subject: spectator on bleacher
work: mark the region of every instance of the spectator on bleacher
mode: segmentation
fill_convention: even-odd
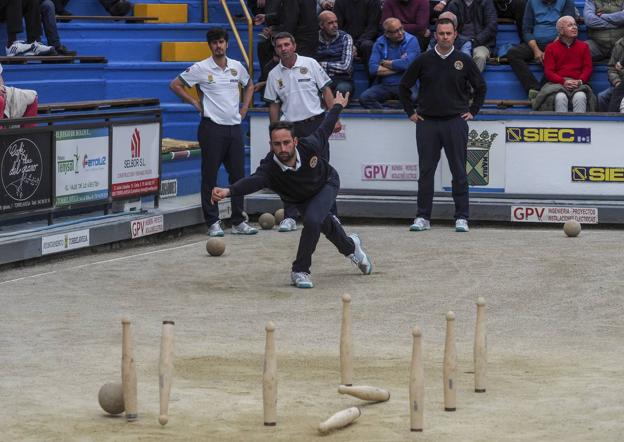
[[[338,23],[336,15],[330,11],[323,11],[319,16],[319,43],[316,59],[328,75],[332,81],[331,89],[333,93],[339,91],[345,96],[347,92],[351,94],[355,91],[352,78],[353,62],[353,40],[350,35],[343,31],[338,29]]]
[[[470,40],[465,39],[458,35],[455,39],[453,45],[455,49],[464,53],[467,55],[472,57],[472,44]],[[451,20],[456,30],[458,27],[458,23],[457,16],[452,12],[448,11],[444,11],[439,15],[438,20],[442,19],[446,19]],[[434,37],[429,43],[428,50],[433,50],[437,42]]]
[[[624,37],[616,42],[612,51],[608,69],[608,78],[610,85],[608,89],[598,94],[598,102],[599,110],[605,112],[617,112],[624,113]]]
[[[383,3],[381,18],[382,23],[389,18],[395,18],[399,20],[406,32],[417,37],[419,41],[420,49],[423,50],[428,46],[431,34],[429,27],[429,23],[430,13],[428,0],[385,0]]]
[[[225,236],[220,223],[218,206],[211,204],[211,193],[217,182],[218,170],[223,162],[228,173],[230,185],[244,177],[244,148],[241,124],[251,103],[253,95],[253,82],[244,66],[238,61],[227,57],[228,37],[227,30],[220,28],[211,28],[206,35],[212,56],[191,66],[170,83],[170,88],[176,95],[199,111],[202,117],[198,130],[198,139],[201,149],[201,201],[204,218],[208,228],[208,236]],[[232,234],[252,235],[258,231],[246,223],[243,216],[243,196],[232,197]],[[184,86],[198,88],[200,93],[201,102],[185,91]],[[244,88],[243,103],[239,110],[240,98],[239,85]]]
[[[111,16],[125,16],[129,14],[133,7],[132,3],[127,0],[98,0],[101,4]]]
[[[56,21],[56,17],[55,4],[50,0],[40,0],[41,18],[48,45],[54,47],[57,55],[68,56],[72,56],[76,55],[76,51],[68,50],[61,42]]]
[[[585,0],[584,11],[583,9],[584,22],[588,30],[589,39],[585,42],[589,45],[593,61],[597,61],[609,58],[612,50],[615,44],[620,38],[624,37],[624,1],[615,2],[606,0]]]
[[[494,5],[496,9],[498,18],[502,18],[514,20],[520,40],[523,41],[523,20],[526,7],[526,0],[494,0]]]
[[[545,47],[556,39],[558,34],[556,26],[557,20],[563,16],[575,16],[574,0],[527,0],[523,24],[523,34],[524,42],[509,49],[507,56],[510,66],[531,99],[535,98],[540,88],[540,84],[530,70],[528,62],[533,61],[543,65]]]
[[[587,112],[589,103],[589,110],[593,112],[596,108],[596,98],[588,84],[592,71],[592,61],[589,46],[584,42],[578,39],[578,29],[575,18],[571,16],[564,16],[557,21],[556,26],[560,37],[546,47],[544,58],[544,71],[545,77],[548,81],[541,89],[533,103],[533,110],[553,110],[553,105],[556,112],[568,112],[570,101],[572,105],[572,112],[581,113]]]
[[[0,21],[6,22],[7,34],[7,41],[6,56],[38,56],[57,55],[53,47],[44,45],[40,43],[41,35],[41,16],[39,0],[0,0]],[[23,31],[23,20],[25,20],[27,41],[17,41],[17,34]]]
[[[453,12],[457,17],[459,27],[457,29],[460,37],[471,42],[473,60],[481,72],[483,72],[491,52],[495,47],[496,43],[497,21],[497,14],[492,0],[452,0],[448,6],[448,11]]]
[[[3,68],[0,63],[0,119],[9,118],[15,118],[36,116],[38,113],[38,101],[37,92],[33,90],[19,89],[5,86],[2,74]],[[22,124],[21,127],[34,127],[36,124]],[[6,126],[0,126],[0,129],[4,129]]]
[[[383,22],[384,35],[380,36],[375,43],[369,63],[369,72],[371,76],[376,76],[376,83],[364,91],[359,97],[360,103],[365,109],[382,109],[385,101],[399,99],[399,85],[404,72],[417,57],[420,53],[418,38],[404,31],[400,20],[396,18],[388,18]]]
[[[332,11],[333,9],[335,4],[335,0],[317,0],[317,13],[320,13],[319,14],[323,11]]]
[[[319,98],[321,93],[326,109],[332,109],[334,102],[334,97],[330,88],[331,80],[327,74],[315,59],[298,54],[296,40],[291,34],[285,32],[277,34],[274,38],[276,52],[280,59],[280,63],[269,72],[263,99],[269,103],[269,117],[271,123],[279,121],[281,111],[284,120],[294,123],[295,136],[302,138],[311,135],[322,123],[325,115]],[[296,206],[289,204],[285,204],[284,211],[284,218],[278,228],[278,232],[288,232],[297,230],[296,222],[297,212]],[[342,125],[338,121],[334,130],[339,131]],[[329,149],[324,158],[329,162]],[[336,215],[335,205],[331,212]]]
[[[69,2],[69,0],[50,0],[53,2],[55,10],[57,15],[65,16],[69,16],[73,15],[71,12],[66,9],[66,7]]]
[[[348,34],[353,38],[355,46],[355,52],[354,57],[358,60],[368,69],[368,64],[374,43],[377,37],[381,14],[381,10],[379,0],[336,0],[333,11],[337,16],[339,28]]]

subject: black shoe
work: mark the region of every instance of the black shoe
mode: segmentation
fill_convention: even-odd
[[[59,12],[55,15],[62,16],[70,16],[74,15],[70,12],[66,10],[64,10]],[[66,23],[71,21],[71,19],[67,18],[69,19],[64,19],[58,20],[59,22]]]
[[[76,51],[68,50],[64,45],[60,45],[60,46],[55,47],[56,53],[61,56],[76,56],[77,54],[77,52]]]

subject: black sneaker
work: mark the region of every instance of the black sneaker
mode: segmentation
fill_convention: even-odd
[[[76,51],[68,50],[64,45],[60,45],[60,46],[55,47],[56,53],[61,56],[76,56],[77,54],[77,52]]]
[[[55,15],[59,16],[63,16],[68,17],[73,15],[72,13],[66,10],[64,10],[59,12]],[[66,18],[64,19],[59,19],[58,21],[62,23],[66,23],[71,21],[71,18]]]

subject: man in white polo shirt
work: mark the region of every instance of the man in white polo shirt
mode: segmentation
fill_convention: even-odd
[[[290,33],[280,32],[273,39],[276,52],[280,60],[279,64],[269,72],[263,99],[269,103],[269,118],[272,123],[280,120],[280,110],[284,120],[294,123],[295,134],[298,138],[309,136],[319,127],[324,118],[324,113],[319,96],[320,92],[327,109],[331,109],[335,101],[330,88],[331,79],[315,59],[298,55],[296,51],[296,43],[294,38]],[[296,231],[296,223],[297,209],[293,206],[286,204],[284,220],[280,223],[279,232]],[[329,161],[329,146],[323,157]],[[335,131],[340,130],[341,126],[339,120],[336,124]],[[335,203],[332,209],[332,214],[336,214]]]
[[[254,90],[252,81],[246,69],[240,62],[227,57],[228,37],[227,31],[221,28],[213,28],[208,31],[206,37],[213,56],[191,66],[171,82],[170,87],[182,100],[194,106],[200,113],[202,117],[198,130],[198,139],[201,149],[201,171],[202,175],[201,194],[202,209],[208,228],[208,236],[224,236],[220,223],[218,206],[211,204],[211,193],[217,182],[217,176],[220,165],[224,164],[231,184],[244,177],[244,154],[241,121],[245,116],[252,100]],[[232,234],[256,234],[258,230],[250,226],[243,220],[243,197],[232,197]],[[202,103],[186,92],[185,87],[196,87]],[[243,104],[239,111],[240,95],[239,84],[244,88]]]

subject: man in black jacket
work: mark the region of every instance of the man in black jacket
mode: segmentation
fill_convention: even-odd
[[[416,136],[419,161],[419,172],[417,201],[418,209],[417,216],[410,228],[411,232],[429,230],[433,201],[435,172],[440,158],[440,152],[443,147],[452,175],[452,193],[455,205],[456,232],[468,232],[469,200],[466,164],[468,133],[467,121],[473,119],[483,105],[486,92],[486,85],[477,67],[471,58],[453,47],[457,34],[454,23],[449,19],[439,19],[436,25],[435,36],[437,43],[433,50],[426,51],[412,63],[403,76],[399,88],[400,99],[408,116],[417,126]],[[419,81],[419,89],[417,109],[413,106],[410,89]],[[470,88],[474,91],[471,98]]]
[[[333,10],[338,19],[338,27],[352,37],[356,48],[356,56],[368,70],[369,61],[374,43],[378,36],[381,17],[381,9],[379,0],[336,0]]]
[[[321,232],[337,247],[338,251],[352,260],[363,274],[371,274],[372,264],[361,246],[361,241],[356,234],[346,235],[341,225],[330,212],[339,190],[339,175],[327,160],[328,139],[332,132],[341,111],[348,101],[348,93],[345,97],[337,91],[334,105],[319,128],[310,136],[299,139],[294,136],[294,128],[291,123],[284,121],[273,122],[269,127],[271,152],[261,161],[255,173],[238,181],[227,188],[214,187],[212,194],[213,203],[230,196],[246,195],[268,187],[278,194],[283,201],[296,205],[303,216],[303,226],[296,258],[292,265],[291,280],[297,288],[313,288],[310,274],[311,260],[320,236]]]
[[[453,0],[448,6],[447,10],[452,12],[457,16],[458,24],[458,32],[459,36],[471,42],[473,59],[480,71],[483,72],[487,61],[496,44],[497,20],[497,12],[492,0]]]

